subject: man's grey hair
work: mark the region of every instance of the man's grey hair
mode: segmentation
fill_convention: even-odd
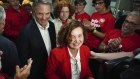
[[[52,3],[52,0],[31,0],[34,2],[48,2]]]
[[[0,22],[4,21],[6,18],[6,14],[4,9],[1,5],[0,8]]]
[[[51,6],[52,2],[51,0],[33,0],[33,6],[32,4],[33,11],[34,13],[36,9],[36,5],[37,6],[41,4],[45,4]]]
[[[127,15],[130,16],[134,16],[132,15],[139,16],[140,18],[140,10],[135,10],[131,12]]]

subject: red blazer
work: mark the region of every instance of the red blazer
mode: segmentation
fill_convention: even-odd
[[[46,74],[46,78],[49,79],[71,79],[71,68],[70,57],[68,52],[68,48],[66,47],[59,47],[57,48],[56,48],[52,50],[49,58],[48,61],[45,73]],[[81,70],[80,79],[87,79],[88,77],[92,77],[92,75],[88,65],[88,63],[90,55],[90,51],[88,47],[83,45],[80,47],[80,54],[81,66]]]

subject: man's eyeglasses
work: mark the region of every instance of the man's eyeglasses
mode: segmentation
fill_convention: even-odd
[[[127,20],[125,20],[124,23],[127,23],[131,25],[132,26],[133,26],[140,25],[133,22],[131,22]]]
[[[99,2],[92,4],[95,6],[96,5],[100,5],[104,3],[105,2]]]

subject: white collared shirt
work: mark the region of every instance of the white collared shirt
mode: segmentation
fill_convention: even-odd
[[[47,24],[45,28],[38,23],[34,17],[34,19],[38,27],[44,42],[46,49],[48,53],[48,57],[50,54],[51,49],[51,45],[50,36],[48,31],[49,25],[49,21]]]
[[[78,50],[76,57],[73,57],[68,47],[68,51],[70,56],[71,68],[72,73],[71,71],[72,77],[72,79],[80,79],[81,67],[80,54],[80,50]],[[78,66],[77,70],[77,74],[75,74],[75,64],[76,66],[75,59],[77,63],[77,68]]]
[[[58,35],[58,31],[59,33],[61,26],[62,28],[62,22],[59,18],[57,19],[52,20],[53,24],[54,22],[55,27],[56,35]]]

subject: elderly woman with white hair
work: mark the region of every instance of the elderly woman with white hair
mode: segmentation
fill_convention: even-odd
[[[31,58],[28,60],[28,64],[26,65],[22,68],[21,68],[17,65],[20,65],[20,62],[19,61],[16,47],[11,41],[4,37],[0,34],[0,79],[10,79],[11,76],[12,78],[14,74],[15,74],[14,79],[27,79],[28,75],[30,74],[30,70],[32,62],[33,62]],[[6,16],[4,8],[1,6],[0,7],[0,32],[1,34],[4,30],[5,20]],[[14,73],[16,72],[16,74]]]

